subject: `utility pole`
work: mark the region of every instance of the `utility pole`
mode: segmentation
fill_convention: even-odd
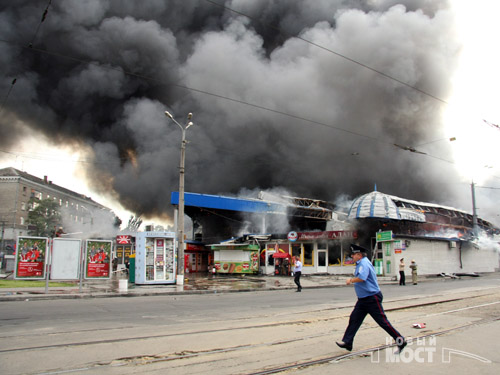
[[[184,188],[185,161],[186,139],[186,130],[194,123],[190,121],[192,118],[192,113],[187,114],[187,118],[188,122],[183,126],[175,120],[172,114],[165,110],[165,115],[178,125],[181,130],[182,135],[181,142],[181,150],[179,174],[179,188],[178,233],[178,260],[177,283],[179,285],[184,285],[184,213],[185,209]]]

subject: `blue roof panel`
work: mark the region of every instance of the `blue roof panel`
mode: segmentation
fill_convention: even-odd
[[[285,214],[288,207],[277,203],[251,199],[245,199],[202,194],[190,193],[184,193],[185,206],[199,207],[224,210],[248,212],[269,212]],[[179,192],[171,192],[171,204],[178,205],[179,199]]]

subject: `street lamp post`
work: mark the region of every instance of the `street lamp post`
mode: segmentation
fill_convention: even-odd
[[[185,151],[187,142],[185,138],[186,130],[194,124],[190,121],[192,117],[192,112],[187,115],[188,121],[184,127],[176,121],[171,113],[165,110],[165,115],[178,125],[182,132],[181,151],[179,174],[179,184],[178,223],[178,257],[177,280],[177,284],[181,285],[184,284],[184,185],[185,163]]]

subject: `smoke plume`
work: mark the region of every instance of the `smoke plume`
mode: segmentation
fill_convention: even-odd
[[[290,0],[286,1],[198,0],[140,1],[126,0],[52,0],[44,21],[40,22],[49,2],[45,0],[2,1],[0,7],[0,92],[3,98],[0,120],[0,148],[13,151],[27,128],[49,136],[53,143],[91,146],[93,163],[81,166],[94,190],[116,197],[125,208],[147,217],[171,215],[170,193],[178,189],[181,130],[163,114],[167,109],[183,125],[191,111],[195,125],[187,130],[186,171],[186,192],[236,195],[243,189],[270,189],[278,186],[297,196],[333,201],[340,195],[352,197],[372,191],[376,183],[380,191],[411,199],[453,204],[451,190],[442,187],[457,178],[452,168],[436,159],[396,148],[394,144],[415,145],[443,137],[441,118],[460,46],[454,31],[454,20],[447,1],[341,0],[336,1]],[[438,150],[424,150],[445,159],[449,152],[442,144]]]

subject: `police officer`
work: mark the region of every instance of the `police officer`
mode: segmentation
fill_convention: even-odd
[[[354,337],[367,314],[370,314],[377,323],[382,328],[395,340],[398,347],[397,353],[399,354],[407,344],[405,339],[391,324],[388,320],[382,306],[383,297],[378,284],[375,270],[370,261],[366,258],[367,250],[360,246],[351,243],[351,251],[353,260],[357,263],[353,278],[346,280],[347,285],[354,284],[355,289],[358,299],[356,304],[350,316],[349,323],[342,340],[335,343],[340,347],[350,351],[352,350]]]

